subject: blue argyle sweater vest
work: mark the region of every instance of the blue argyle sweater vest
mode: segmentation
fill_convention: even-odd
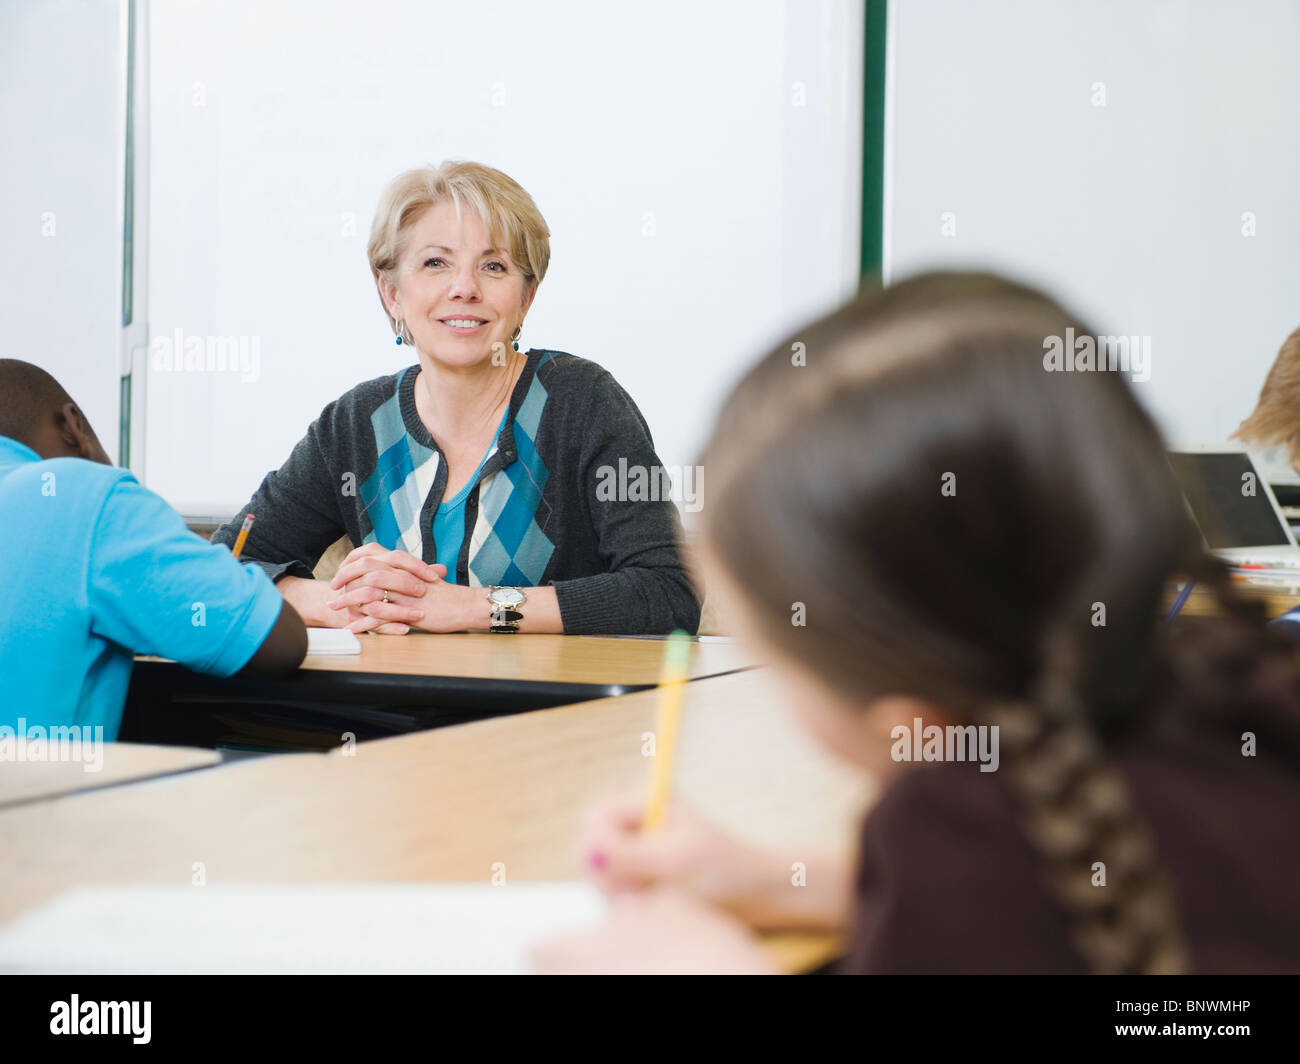
[[[457,582],[479,585],[537,586],[556,547],[543,529],[550,515],[542,504],[549,472],[534,443],[548,394],[541,373],[534,372],[519,409],[490,449],[467,505],[467,533],[458,564]],[[378,459],[373,472],[359,485],[359,497],[370,527],[363,540],[425,558],[425,544],[431,535],[432,512],[442,498],[446,477],[442,454],[409,432],[403,414],[404,393],[413,407],[414,366],[399,373],[394,394],[369,415]],[[556,353],[547,351],[537,361],[537,372],[553,359]]]
[[[680,558],[681,521],[671,500],[610,499],[597,489],[602,470],[660,466],[647,424],[630,397],[604,367],[566,352],[531,350],[512,393],[505,422],[466,498],[464,532],[455,577],[459,585],[555,586],[566,633],[651,633],[698,627],[699,600]],[[372,542],[434,562],[433,521],[447,482],[446,461],[416,410],[415,383],[421,370],[418,365],[363,383],[327,405],[282,466],[268,474],[247,505],[212,537],[215,542],[233,543],[246,513],[257,515],[242,557],[277,579],[288,574],[309,579],[320,555],[344,534],[356,545]]]

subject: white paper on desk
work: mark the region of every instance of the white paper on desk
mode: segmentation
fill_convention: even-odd
[[[528,950],[533,943],[600,923],[606,906],[598,890],[582,882],[535,882],[496,886],[472,884],[344,884],[79,887],[0,927],[0,972],[91,974],[393,973],[398,974],[521,974],[529,971]]]
[[[309,627],[307,631],[308,635],[308,654],[334,654],[338,655],[361,654],[361,645],[356,635],[347,629],[316,627]]]

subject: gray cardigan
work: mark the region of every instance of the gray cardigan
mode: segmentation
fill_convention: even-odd
[[[554,586],[566,634],[660,634],[678,628],[695,633],[701,605],[680,558],[681,523],[673,502],[608,499],[609,469],[641,466],[654,473],[661,468],[647,424],[630,397],[603,367],[562,351],[532,350],[513,392],[503,428],[466,500],[464,537],[456,570],[457,583],[471,585]],[[320,555],[345,532],[355,545],[374,541],[389,549],[404,549],[430,563],[437,559],[431,524],[446,483],[446,462],[416,412],[414,388],[419,366],[366,382],[326,406],[281,468],[267,475],[249,503],[211,539],[232,545],[247,512],[257,516],[241,558],[262,567],[274,580],[287,574],[309,578]]]

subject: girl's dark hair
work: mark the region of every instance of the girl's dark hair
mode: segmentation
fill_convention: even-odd
[[[706,543],[744,596],[762,637],[781,654],[860,703],[891,692],[927,699],[967,724],[998,725],[1002,765],[1029,840],[1043,859],[1049,884],[1071,918],[1077,946],[1094,971],[1175,973],[1190,966],[1174,900],[1126,786],[1105,751],[1143,720],[1157,695],[1180,683],[1204,693],[1227,688],[1233,669],[1264,643],[1285,638],[1265,633],[1261,609],[1234,596],[1223,566],[1207,555],[1171,474],[1159,434],[1118,372],[1051,372],[1043,360],[1050,339],[1096,334],[1040,292],[987,274],[929,274],[862,297],[780,344],[743,379],[726,403],[705,456],[711,491],[702,515]],[[1222,627],[1174,639],[1158,626],[1165,581],[1181,574],[1214,591],[1228,617]],[[1105,862],[1107,889],[1093,887],[1094,861]],[[1299,689],[1291,666],[1282,686]]]

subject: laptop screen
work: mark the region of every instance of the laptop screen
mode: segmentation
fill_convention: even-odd
[[[1193,452],[1171,452],[1168,459],[1210,550],[1257,547],[1289,546],[1291,542],[1274,509],[1266,485],[1255,469],[1248,455],[1241,452],[1197,453]],[[1247,490],[1253,485],[1253,495]]]

